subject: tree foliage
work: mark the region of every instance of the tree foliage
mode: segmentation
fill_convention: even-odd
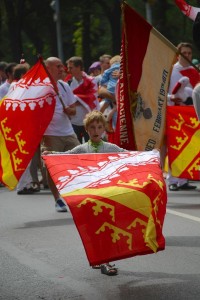
[[[120,53],[121,35],[121,0],[78,0],[74,1],[64,0],[60,0],[61,34],[64,57],[64,61],[71,56],[76,55],[82,56],[87,67],[104,53],[108,53],[112,55]],[[0,60],[20,62],[19,61],[23,52],[26,60],[31,64],[35,62],[38,53],[45,58],[49,56],[58,56],[56,31],[55,12],[51,6],[51,0],[1,0],[0,5]],[[173,43],[176,45],[181,41],[185,41],[192,42],[192,28],[193,22],[182,14],[175,4],[174,0],[157,0],[145,1],[127,0],[126,2],[131,6],[139,13],[145,17],[147,5],[149,5],[152,13],[152,25]],[[186,2],[194,6],[200,6],[200,1],[195,0]],[[198,57],[199,53],[195,50],[195,56]]]

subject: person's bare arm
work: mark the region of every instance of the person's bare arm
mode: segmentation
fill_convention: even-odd
[[[63,109],[64,113],[68,115],[69,116],[75,115],[76,113],[76,104],[75,103],[71,105],[66,107]]]
[[[170,100],[176,104],[179,104],[183,102],[181,98],[172,97],[175,95],[171,95]]]

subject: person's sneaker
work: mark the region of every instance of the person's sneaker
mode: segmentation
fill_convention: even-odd
[[[66,206],[61,199],[58,199],[56,202],[56,203],[55,207],[57,212],[67,212],[67,207]]]
[[[37,182],[32,182],[32,187],[34,194],[36,192],[40,192],[40,184]]]
[[[176,184],[171,184],[168,186],[170,191],[178,191],[179,189],[178,185]]]
[[[186,183],[184,184],[180,186],[179,185],[179,190],[193,190],[197,188],[197,186],[191,185],[188,183]]]
[[[24,195],[33,194],[34,192],[32,187],[28,188],[24,187],[26,188],[24,188],[21,190],[17,191],[17,194],[20,195]]]

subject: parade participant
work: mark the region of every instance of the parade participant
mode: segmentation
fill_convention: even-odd
[[[100,56],[99,59],[101,69],[100,74],[95,77],[96,83],[97,81],[98,89],[98,97],[100,104],[100,111],[102,111],[104,115],[105,118],[107,119],[113,107],[113,105],[108,105],[104,106],[106,101],[107,94],[107,92],[105,96],[104,93],[103,94],[101,89],[101,95],[100,92],[101,87],[100,82],[102,78],[102,76],[105,70],[108,70],[106,69],[110,68],[110,60],[112,56],[108,54],[104,54]],[[106,129],[105,137],[107,140],[107,133],[108,131]],[[103,105],[104,107],[104,109],[102,109]],[[103,90],[106,91],[106,89]],[[109,124],[109,123],[110,122],[106,123]],[[108,129],[108,126],[107,127]]]
[[[91,76],[95,77],[99,75],[101,72],[101,65],[99,61],[95,61],[97,62],[92,63],[88,70],[88,74]]]
[[[67,60],[67,64],[68,70],[71,73],[72,77],[70,81],[70,87],[76,99],[75,106],[76,104],[76,114],[71,117],[71,121],[72,125],[80,143],[84,141],[88,141],[89,137],[83,125],[83,120],[86,114],[91,111],[95,109],[100,110],[99,102],[97,96],[97,84],[94,77],[87,75],[84,71],[84,66],[82,58],[74,56]]]
[[[99,58],[101,69],[101,75],[99,75],[99,76],[101,80],[101,77],[105,70],[107,70],[110,66],[110,60],[112,56],[109,54],[104,54],[99,57]]]
[[[192,96],[195,110],[198,120],[200,121],[200,84],[197,84],[193,90],[193,92]]]
[[[106,120],[101,112],[99,111],[94,110],[86,115],[84,121],[84,126],[89,136],[89,140],[85,143],[78,146],[71,150],[64,152],[68,154],[91,153],[106,153],[121,152],[128,151],[122,148],[121,148],[114,144],[106,142],[102,140],[102,136],[105,130],[106,126]],[[105,264],[92,266],[95,269],[101,269],[101,273],[104,274],[111,276],[113,275],[117,275],[118,271],[114,266],[108,263]],[[43,155],[52,154],[59,154],[62,152],[49,151],[45,151],[44,150]]]
[[[172,71],[168,93],[168,105],[172,106],[175,105],[188,105],[186,104],[188,103],[183,103],[183,99],[174,97],[173,93],[172,92],[178,81],[183,77],[188,77],[189,80],[187,86],[191,88],[194,88],[196,84],[200,82],[200,76],[198,71],[191,65],[193,48],[191,43],[184,42],[180,42],[177,47],[178,51],[178,60],[174,65]]]
[[[64,152],[73,148],[79,144],[77,137],[74,131],[70,120],[71,116],[76,115],[76,108],[75,104],[76,100],[68,84],[60,79],[63,79],[64,66],[62,62],[59,58],[55,57],[49,57],[45,62],[46,67],[53,80],[57,83],[58,90],[60,95],[62,99],[62,104],[59,96],[56,96],[56,104],[54,114],[52,119],[45,132],[43,137],[42,146],[43,150],[56,151]],[[58,212],[66,212],[67,210],[66,206],[62,200],[56,188],[54,183],[48,173],[48,184],[51,191],[54,197],[56,210]]]
[[[0,86],[6,81],[7,77],[5,70],[5,69],[8,65],[8,63],[4,61],[0,61]]]
[[[110,112],[109,113],[107,120],[107,126],[106,130],[109,132],[113,132],[113,128],[116,126],[112,126],[111,123],[112,118],[115,120],[113,123],[116,124],[116,114],[117,111],[115,93],[116,95],[116,85],[118,80],[118,76],[115,75],[116,73],[119,74],[121,58],[120,55],[114,55],[110,60],[110,65],[112,66],[103,72],[100,82],[99,96],[104,95],[105,99],[104,100],[104,104],[102,105],[100,110],[103,112],[110,106],[112,108]],[[113,117],[114,115],[115,117],[114,119]]]
[[[104,71],[104,72],[102,75],[102,77],[100,83],[101,87],[103,87],[107,89],[107,92],[109,96],[109,99],[115,100],[115,89],[118,78],[115,76],[113,76],[113,72],[117,70],[118,72],[120,68],[120,63],[121,59],[120,55],[116,55],[111,58],[110,63],[111,67]]]
[[[192,60],[192,51],[193,49],[191,43],[182,42],[177,46],[178,52],[178,61],[174,65],[172,71],[168,93],[168,106],[179,105],[190,105],[193,103],[188,101],[184,102],[186,100],[180,97],[173,96],[173,92],[174,88],[179,80],[183,77],[188,77],[188,87],[193,89],[198,82],[200,82],[200,76],[198,72],[190,63]],[[168,182],[168,186],[170,191],[186,190],[191,190],[196,189],[196,186],[190,185],[187,179],[172,177],[170,169],[167,176]]]
[[[13,81],[13,75],[14,67],[18,64],[14,62],[11,63],[8,63],[6,67],[5,68],[5,73],[7,78],[0,86],[0,99],[1,99],[7,94],[11,84]]]

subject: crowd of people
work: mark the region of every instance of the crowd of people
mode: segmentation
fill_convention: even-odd
[[[52,151],[67,151],[84,142],[88,142],[89,136],[84,126],[83,121],[87,113],[94,110],[101,111],[106,119],[106,129],[102,136],[106,141],[115,130],[117,118],[116,89],[119,76],[120,60],[120,55],[112,56],[108,54],[101,55],[98,61],[93,62],[89,68],[87,74],[84,68],[84,63],[81,57],[74,56],[68,59],[63,63],[58,57],[50,57],[45,60],[45,64],[51,76],[57,84],[59,92],[63,102],[61,103],[57,96],[55,112],[52,119],[35,154],[21,178],[16,190],[19,195],[28,194],[39,192],[43,183],[43,188],[50,188],[55,199],[57,211],[67,211],[66,207],[59,195],[50,177],[46,172],[41,160],[41,151],[47,150]],[[190,96],[187,100],[173,94],[173,90],[179,80],[183,78],[187,77],[188,81],[187,86],[191,89],[195,98],[195,85],[199,88],[200,78],[198,70],[198,59],[193,59],[192,54],[192,44],[183,42],[177,46],[179,53],[177,60],[173,67],[170,82],[168,93],[168,105],[193,105],[192,96],[192,92]],[[23,60],[18,64],[14,62],[8,63],[4,61],[0,62],[0,100],[12,89],[15,84],[27,71],[31,67]],[[172,177],[170,168],[168,168],[167,180],[168,186],[170,191],[185,190],[191,190],[197,187],[190,184],[186,179]],[[167,152],[166,142],[163,144],[162,158],[165,159]],[[39,171],[41,175],[40,179],[38,175]],[[63,109],[63,103],[66,108]]]
[[[64,64],[58,57],[50,57],[45,60],[46,68],[53,79],[57,84],[59,94],[63,100],[57,95],[55,109],[52,119],[47,128],[35,154],[21,178],[16,189],[18,195],[26,195],[40,192],[41,188],[50,189],[55,202],[55,207],[57,212],[67,212],[67,207],[45,167],[41,159],[41,153],[82,153],[105,152],[116,152],[125,150],[109,142],[109,134],[115,131],[117,116],[116,88],[120,71],[120,55],[113,56],[105,54],[100,57],[98,61],[93,62],[86,73],[84,69],[84,63],[82,58],[77,56],[70,57]],[[191,65],[192,57],[192,45],[188,43],[180,43],[178,46],[179,54],[177,58],[177,62],[173,66],[168,94],[168,105],[193,105],[192,96],[187,100],[176,97],[173,93],[173,89],[179,80],[184,76],[189,78],[188,85],[192,90],[200,83],[200,76],[198,71]],[[30,67],[24,60],[23,63],[18,64],[14,62],[8,63],[4,62],[0,62],[0,98],[4,97],[21,77],[27,72]],[[187,179],[178,178],[172,177],[170,168],[168,168],[167,182],[170,191],[187,190],[192,190],[197,187],[190,184]],[[104,264],[93,268],[100,268],[102,273],[109,275],[117,275],[117,269],[109,264]],[[167,154],[167,148],[165,143],[162,152],[164,159]]]
[[[41,152],[45,150],[64,151],[71,149],[77,145],[88,141],[89,136],[84,127],[83,120],[86,114],[90,111],[96,110],[100,111],[105,101],[110,101],[110,105],[103,109],[105,117],[107,117],[115,104],[112,100],[105,99],[102,95],[100,96],[99,91],[101,84],[101,79],[105,71],[110,68],[111,55],[103,54],[96,63],[93,63],[89,69],[87,74],[84,69],[84,63],[82,58],[76,56],[69,58],[64,64],[58,57],[50,57],[45,60],[45,64],[48,71],[53,79],[57,84],[59,93],[59,98],[57,95],[55,111],[52,119],[46,130],[34,156],[20,179],[16,189],[18,195],[27,195],[39,192],[42,187],[45,189],[50,188],[54,197],[56,209],[59,212],[67,211],[66,206],[60,197],[54,185],[41,160]],[[5,62],[0,62],[0,98],[5,97],[14,87],[16,83],[30,68],[29,64],[23,59],[19,64],[13,62],[9,63]],[[116,81],[119,75],[114,75]],[[105,93],[106,91],[106,86],[104,82]],[[106,133],[104,137],[106,140]],[[60,100],[61,96],[62,104]]]

